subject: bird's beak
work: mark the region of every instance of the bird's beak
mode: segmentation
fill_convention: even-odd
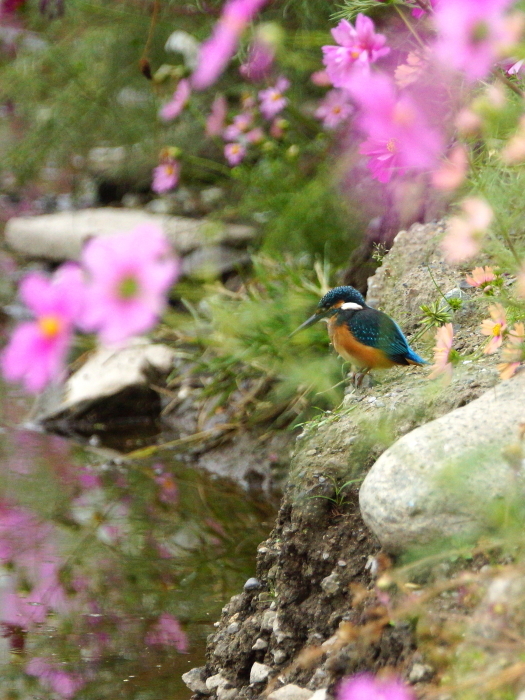
[[[308,319],[303,323],[295,330],[288,336],[289,338],[293,336],[300,331],[312,325],[325,316],[325,314],[317,312]]]

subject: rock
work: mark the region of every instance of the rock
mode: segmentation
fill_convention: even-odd
[[[283,650],[279,649],[278,649],[273,652],[273,659],[275,664],[278,665],[282,664],[287,658],[288,655]]]
[[[319,689],[315,691],[313,695],[311,696],[310,700],[327,700],[328,694],[327,696],[328,690],[325,688],[321,689]]]
[[[257,578],[253,577],[250,577],[245,583],[243,587],[244,591],[248,592],[250,591],[257,590],[261,587],[261,583]]]
[[[288,684],[272,692],[268,696],[268,700],[310,700],[315,693],[311,690],[292,684]]]
[[[217,690],[217,700],[236,700],[238,697],[238,692],[239,694],[238,688],[234,687],[229,684],[220,686]]]
[[[252,666],[250,672],[250,684],[255,684],[265,682],[270,674],[272,670],[270,666],[256,662]]]
[[[240,627],[239,623],[238,622],[234,622],[227,626],[226,632],[231,635],[235,634],[239,631]]]
[[[419,663],[414,663],[409,673],[408,680],[412,684],[416,683],[430,680],[434,674],[434,669],[430,666],[425,664]]]
[[[525,378],[524,372],[488,391],[474,401],[416,429],[401,438],[379,457],[363,482],[360,492],[360,507],[365,522],[372,529],[386,551],[398,553],[410,547],[449,537],[474,535],[486,526],[491,506],[511,495],[521,497],[525,494],[525,472],[520,454],[517,463],[502,451],[519,442],[520,427],[525,421],[525,405],[523,401]]]
[[[252,651],[253,650],[257,651],[266,649],[268,646],[268,642],[262,638],[258,638],[255,643],[252,647]]]
[[[220,674],[216,674],[207,678],[205,683],[207,688],[210,692],[214,692],[220,685],[225,683],[226,679]]]
[[[323,579],[320,584],[321,588],[329,595],[333,595],[337,593],[340,587],[340,582],[338,576],[336,572],[332,572],[331,574]]]
[[[196,667],[187,672],[182,675],[182,679],[185,684],[192,692],[210,696],[211,692],[207,687],[204,678],[205,667]]]
[[[265,610],[262,616],[261,623],[261,628],[260,626],[261,631],[272,631],[274,623],[277,617],[277,613],[273,610]]]
[[[93,412],[93,422],[104,422],[109,418],[124,415],[137,415],[143,412],[160,411],[160,398],[148,385],[151,380],[169,374],[173,365],[174,351],[166,345],[152,343],[141,339],[124,348],[116,349],[98,348],[79,369],[71,375],[60,392],[44,394],[34,409],[33,419],[53,428],[53,423],[77,418],[85,415],[87,411]],[[99,415],[97,421],[97,402],[104,413],[104,417]],[[109,402],[107,397],[114,397],[113,401]]]
[[[191,277],[199,279],[214,278],[233,271],[240,267],[244,267],[249,264],[251,259],[249,254],[241,251],[236,250],[219,245],[209,246],[193,251],[185,256],[182,263],[182,274],[187,277]]]
[[[203,246],[222,244],[234,247],[244,246],[254,238],[255,230],[249,226],[234,224],[221,224],[216,222],[150,213],[139,209],[124,209],[104,207],[34,216],[14,217],[7,222],[5,230],[5,238],[9,246],[17,252],[32,258],[41,258],[54,261],[78,260],[83,245],[89,238],[100,235],[105,236],[130,230],[140,224],[154,224],[160,226],[168,237],[176,253],[183,256]],[[214,259],[229,265],[233,264],[232,260],[222,259],[216,251]],[[191,264],[193,269],[203,262],[194,260]]]

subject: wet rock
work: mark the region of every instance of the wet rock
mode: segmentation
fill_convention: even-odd
[[[314,691],[292,684],[288,684],[272,692],[268,696],[268,700],[310,700],[314,694]]]
[[[499,385],[496,391],[490,390],[474,401],[412,431],[400,439],[379,457],[365,479],[360,491],[360,506],[364,520],[376,535],[384,548],[390,552],[400,552],[410,547],[449,537],[474,535],[487,525],[487,515],[497,502],[512,495],[525,495],[525,470],[520,456],[516,464],[504,451],[511,445],[519,442],[520,427],[525,421],[523,394],[525,390],[525,372]]]
[[[137,209],[122,209],[106,207],[54,213],[37,216],[14,217],[9,220],[5,229],[5,239],[9,246],[17,252],[32,258],[40,258],[53,261],[78,260],[83,245],[88,239],[97,236],[104,236],[129,230],[140,224],[154,224],[161,227],[169,239],[175,252],[182,256],[205,246],[218,245],[236,247],[246,246],[254,237],[256,231],[250,226],[234,224],[225,224],[197,219],[156,214]],[[234,264],[233,257],[228,258],[226,252],[222,257],[215,251],[212,256],[214,261],[224,266]],[[202,260],[192,260],[190,272],[203,265]]]
[[[250,673],[250,684],[255,684],[265,682],[270,674],[272,670],[270,666],[256,662],[255,662],[251,668]]]
[[[213,692],[208,689],[204,679],[205,667],[196,667],[182,675],[182,679],[185,684],[192,692],[210,696]]]
[[[86,421],[81,433],[89,432],[98,423],[116,422],[119,417],[158,414],[160,410],[160,400],[158,394],[149,387],[150,381],[159,379],[172,371],[174,351],[167,346],[138,340],[128,346],[117,350],[104,348],[97,349],[88,359],[81,368],[74,372],[58,392],[47,392],[37,403],[32,418],[50,429],[65,429]]]

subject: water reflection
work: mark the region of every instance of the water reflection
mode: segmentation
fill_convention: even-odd
[[[253,574],[255,548],[270,529],[274,510],[264,499],[248,495],[231,482],[212,476],[166,457],[129,463],[119,459],[101,464],[96,455],[62,438],[15,428],[28,408],[22,395],[4,393],[2,404],[0,491],[0,688],[6,698],[114,698],[116,693],[125,698],[184,700],[191,695],[179,678],[187,669],[203,663],[205,639],[224,602]]]

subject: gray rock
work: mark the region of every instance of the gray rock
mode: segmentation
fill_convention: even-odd
[[[61,391],[46,395],[36,408],[33,417],[35,421],[47,422],[78,415],[94,405],[96,401],[121,394],[132,387],[143,387],[147,391],[152,372],[159,376],[168,374],[173,366],[174,351],[166,345],[151,343],[145,340],[137,340],[126,347],[116,349],[98,348],[80,368],[69,377]],[[118,414],[118,405],[111,408]]]
[[[9,246],[14,250],[29,257],[57,261],[78,260],[83,245],[88,239],[97,236],[104,236],[130,230],[140,224],[154,224],[161,227],[169,239],[176,254],[185,255],[204,246],[223,244],[235,247],[246,245],[254,238],[255,231],[251,226],[232,224],[221,224],[217,222],[151,213],[138,209],[124,209],[104,207],[34,216],[14,217],[9,220],[5,229],[5,238]],[[196,266],[195,260],[191,265]]]
[[[208,690],[212,692],[216,691],[218,687],[227,680],[220,674],[216,674],[207,678],[205,683]]]
[[[214,278],[233,271],[240,267],[244,267],[249,263],[251,259],[249,254],[244,252],[220,245],[214,245],[201,248],[193,251],[185,256],[182,262],[182,274],[185,276],[199,279]]]
[[[272,692],[268,696],[268,700],[310,700],[315,693],[311,690],[292,684],[288,684]]]
[[[253,650],[257,651],[266,649],[268,646],[268,642],[262,638],[258,638],[252,647],[252,651]]]
[[[229,684],[221,686],[217,689],[217,700],[236,700],[238,697],[238,692],[239,694],[238,688],[234,687]]]
[[[273,610],[265,610],[262,616],[260,631],[272,631],[274,623],[277,617],[277,613]]]
[[[418,663],[414,663],[409,673],[408,680],[412,684],[416,683],[430,680],[434,674],[434,669],[430,666],[426,664]]]
[[[401,438],[380,456],[365,479],[360,491],[360,505],[363,518],[387,551],[396,553],[440,538],[474,536],[487,525],[491,507],[505,498],[525,496],[525,471],[521,456],[514,460],[503,451],[519,443],[520,427],[525,421],[525,373],[521,373],[510,380],[503,382],[474,401],[416,429]]]
[[[204,678],[205,667],[196,667],[182,675],[182,679],[185,684],[192,692],[207,695],[211,695],[211,691],[207,687]]]
[[[282,664],[287,658],[287,656],[286,652],[280,649],[276,649],[278,650],[273,651],[273,655],[274,663],[278,665]]]
[[[328,696],[328,691],[326,688],[322,688],[315,691],[313,695],[311,696],[310,700],[327,700]]]
[[[333,595],[337,593],[340,587],[340,581],[336,572],[332,572],[329,576],[325,577],[321,582],[320,585],[324,592],[329,595]]]
[[[255,662],[252,667],[250,671],[250,684],[255,684],[265,682],[270,674],[272,670],[270,666],[256,662]]]
[[[258,578],[252,577],[245,582],[245,583],[243,587],[244,591],[248,592],[250,591],[257,590],[261,587],[261,583]]]
[[[234,622],[227,626],[226,632],[231,635],[235,634],[239,631],[240,627],[239,623],[238,622]]]

